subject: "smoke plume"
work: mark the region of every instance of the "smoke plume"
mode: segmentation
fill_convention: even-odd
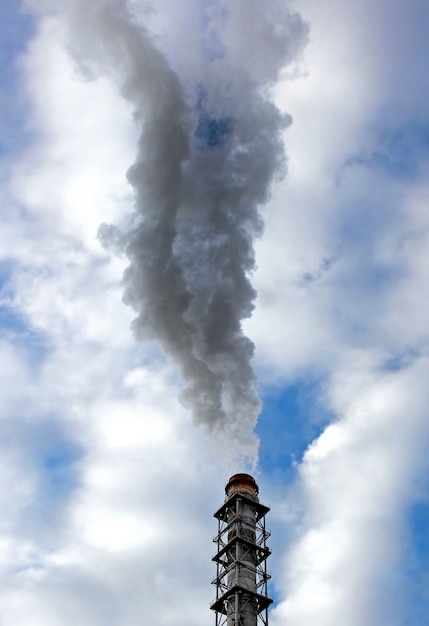
[[[102,225],[99,236],[106,246],[116,244],[130,260],[124,276],[124,299],[137,313],[132,327],[137,339],[155,339],[178,366],[185,385],[181,400],[192,412],[195,421],[220,440],[233,442],[238,454],[255,458],[258,444],[253,431],[261,407],[251,362],[255,345],[242,332],[242,321],[252,314],[256,293],[248,279],[255,265],[253,239],[262,233],[263,223],[257,208],[268,200],[272,180],[284,171],[285,163],[281,132],[292,121],[275,107],[269,93],[283,67],[297,58],[307,38],[307,28],[299,16],[288,11],[283,0],[181,0],[181,7],[189,22],[174,19],[175,3],[146,4],[124,0],[58,0],[52,5],[65,15],[70,48],[82,71],[91,76],[106,73],[116,81],[123,96],[132,104],[138,136],[138,152],[127,176],[135,195],[135,212],[118,225]]]

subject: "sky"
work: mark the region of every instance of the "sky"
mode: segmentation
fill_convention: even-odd
[[[429,73],[429,5],[423,0],[291,0],[93,0],[32,0],[0,4],[0,194],[2,213],[0,236],[0,626],[138,626],[197,626],[215,624],[209,605],[213,597],[215,510],[223,503],[225,482],[234,471],[251,471],[259,484],[261,501],[269,506],[271,626],[422,626],[429,610],[429,297]]]

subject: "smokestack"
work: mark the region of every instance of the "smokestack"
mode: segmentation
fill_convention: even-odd
[[[266,626],[268,625],[268,608],[272,601],[268,596],[267,584],[270,577],[267,572],[266,561],[271,552],[265,543],[270,534],[265,527],[265,515],[270,509],[258,501],[259,488],[253,477],[247,474],[241,473],[231,476],[225,488],[226,496],[224,504],[214,515],[218,522],[218,532],[214,540],[217,545],[217,552],[213,558],[217,569],[215,578],[212,582],[216,587],[216,597],[210,608],[216,612],[216,626],[257,626],[258,619]]]

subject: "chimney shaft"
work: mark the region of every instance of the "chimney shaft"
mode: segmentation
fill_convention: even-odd
[[[217,574],[213,582],[216,587],[216,599],[210,606],[216,613],[216,626],[257,626],[258,619],[266,626],[268,622],[268,607],[272,601],[267,594],[267,584],[269,577],[266,568],[266,560],[271,552],[265,543],[269,535],[265,528],[265,516],[269,508],[259,503],[258,495],[259,491],[257,483],[251,475],[241,473],[232,476],[225,487],[226,497],[224,504],[214,515],[218,520],[218,533],[214,540],[217,545],[217,552],[213,559],[217,566]]]

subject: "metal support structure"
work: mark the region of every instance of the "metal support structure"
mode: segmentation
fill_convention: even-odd
[[[214,515],[218,522],[218,532],[213,541],[217,544],[217,552],[212,560],[216,563],[216,577],[212,582],[216,587],[216,597],[209,607],[216,612],[216,626],[257,626],[259,620],[263,626],[268,626],[268,608],[272,601],[268,596],[267,584],[270,577],[267,571],[266,561],[271,552],[265,543],[270,534],[265,527],[265,515],[270,509],[260,503],[258,497],[259,490],[254,478],[247,474],[237,474],[231,477],[225,488],[226,496],[224,504]]]

